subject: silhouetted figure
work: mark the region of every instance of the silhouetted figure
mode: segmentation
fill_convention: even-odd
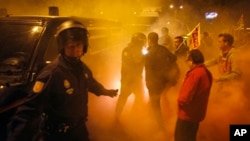
[[[165,47],[161,45],[158,44],[158,34],[154,32],[152,32],[148,34],[148,54],[146,54],[145,67],[146,81],[146,85],[148,89],[149,95],[149,100],[152,107],[153,113],[153,115],[161,128],[163,128],[164,124],[161,113],[161,108],[160,101],[162,92],[169,88],[177,83],[179,76],[179,69],[177,63],[176,64],[177,57],[172,53]]]
[[[138,106],[142,106],[139,104],[142,102],[143,98],[144,91],[143,90],[143,84],[142,73],[144,68],[145,62],[145,57],[142,52],[142,50],[146,43],[146,36],[142,33],[134,33],[132,37],[131,42],[123,49],[122,54],[121,78],[121,85],[120,92],[117,103],[116,108],[116,118],[119,119],[123,111],[125,105],[129,96],[134,93],[135,98],[135,102]]]
[[[161,30],[162,36],[159,37],[159,44],[163,45],[164,46],[170,50],[172,53],[174,50],[174,45],[173,40],[170,36],[169,33],[169,29],[166,27],[162,27]]]

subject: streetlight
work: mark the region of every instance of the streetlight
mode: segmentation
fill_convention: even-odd
[[[175,18],[176,18],[179,11],[180,10],[181,10],[185,7],[183,5],[171,4],[170,3],[169,8],[172,10],[174,10],[174,14]]]

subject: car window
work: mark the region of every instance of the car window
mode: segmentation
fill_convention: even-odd
[[[16,80],[22,77],[24,71],[27,66],[29,58],[33,52],[35,46],[38,39],[41,34],[43,27],[38,25],[33,24],[29,24],[14,22],[0,22],[0,75],[0,79],[3,80],[11,80],[15,79]]]
[[[49,43],[47,48],[46,49],[44,57],[45,64],[47,64],[51,63],[51,61],[55,59],[58,53],[57,43],[55,37],[53,36],[49,39]]]

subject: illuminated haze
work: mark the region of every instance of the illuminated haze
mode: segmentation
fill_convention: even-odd
[[[18,15],[48,15],[48,6],[58,6],[60,16],[78,16],[98,18],[106,18],[121,21],[122,24],[134,23],[133,19],[134,13],[139,14],[142,9],[146,7],[163,5],[164,9],[160,18],[144,31],[146,34],[151,31],[157,31],[161,36],[160,29],[163,26],[167,26],[172,37],[186,34],[199,23],[201,23],[201,32],[208,31],[216,42],[218,33],[228,32],[237,22],[242,13],[248,16],[242,7],[242,3],[232,0],[230,0],[229,6],[222,3],[217,4],[212,0],[205,1],[207,5],[201,0],[189,0],[193,5],[184,3],[184,9],[172,11],[168,9],[168,4],[170,4],[170,0],[163,2],[159,0],[86,0],[83,1],[77,0],[9,0],[0,0],[1,8],[7,8],[9,14]],[[166,122],[166,131],[163,133],[157,130],[156,123],[152,117],[148,103],[148,98],[146,89],[145,88],[144,100],[139,106],[135,104],[136,109],[133,107],[135,96],[131,95],[125,108],[121,121],[122,125],[117,127],[113,125],[114,119],[114,111],[117,98],[112,99],[104,96],[96,97],[90,93],[89,106],[89,119],[88,124],[91,137],[94,141],[124,141],[131,140],[142,141],[163,140],[164,133],[170,141],[173,139],[173,135],[176,117],[176,100],[180,86],[185,73],[188,67],[182,64],[182,75],[178,85],[162,95],[163,116]],[[238,58],[240,67],[243,75],[243,80],[235,84],[229,84],[221,90],[219,84],[215,83],[213,85],[206,118],[201,124],[199,129],[198,140],[207,141],[224,141],[228,140],[229,124],[250,123],[250,118],[248,118],[249,106],[245,95],[249,87],[248,83],[250,76],[247,70],[249,70],[249,50],[242,51]],[[115,43],[111,43],[103,44],[104,51],[87,54],[84,59],[93,71],[96,79],[102,83],[108,88],[119,88],[120,83],[121,52],[130,40],[131,36],[131,32],[124,34],[117,39]],[[219,18],[213,21],[206,21],[203,14],[207,11],[214,11],[219,12]],[[216,77],[217,68],[209,68]],[[237,38],[234,46],[239,45]],[[132,32],[140,31],[135,28]],[[250,46],[248,42],[245,48]],[[217,55],[218,50],[213,51]],[[233,8],[235,12],[231,12]]]

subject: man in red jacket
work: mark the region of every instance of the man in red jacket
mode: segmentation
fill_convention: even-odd
[[[195,49],[190,51],[187,58],[187,62],[190,68],[190,69],[187,73],[179,93],[179,96],[177,101],[178,103],[178,117],[175,130],[175,141],[196,141],[196,135],[199,127],[199,123],[203,120],[204,120],[206,114],[208,101],[212,84],[212,76],[208,69],[207,69],[203,63],[204,63],[204,59],[203,55],[199,50]]]

